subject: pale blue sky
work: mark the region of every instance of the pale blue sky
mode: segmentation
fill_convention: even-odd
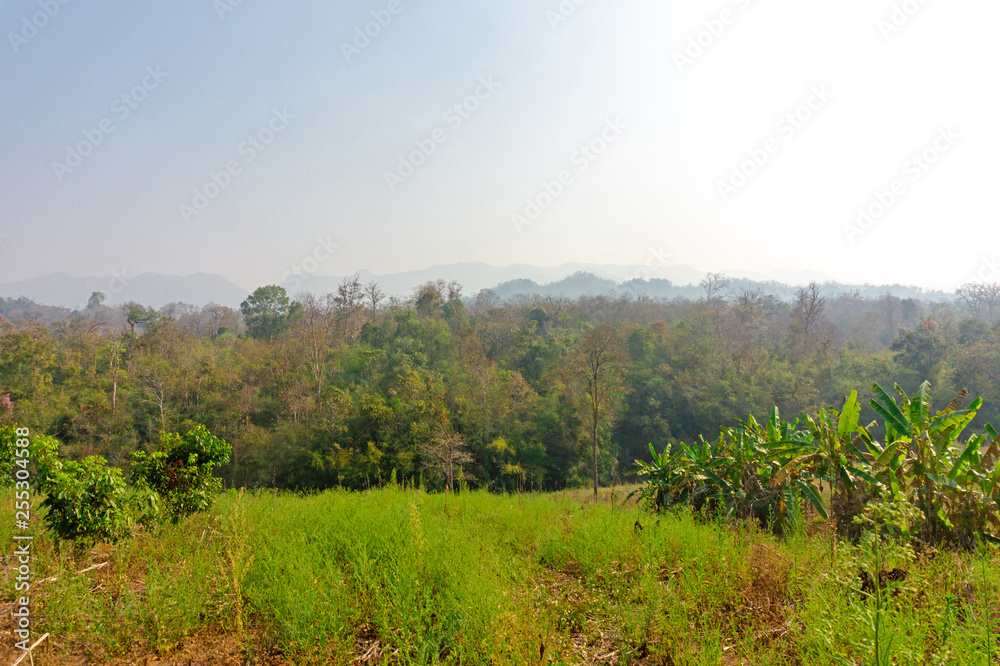
[[[894,1],[725,0],[714,2],[512,0],[502,3],[342,2],[245,0],[220,16],[218,6],[234,0],[110,1],[5,0],[0,18],[0,282],[62,271],[76,275],[220,273],[247,288],[278,281],[329,238],[340,246],[315,272],[337,276],[361,269],[388,273],[462,261],[554,265],[574,261],[643,265],[654,247],[703,270],[812,270],[846,281],[893,281],[952,287],[973,277],[979,264],[1000,251],[994,202],[1000,50],[992,33],[1000,12],[993,0],[926,3],[890,30]],[[859,233],[844,228],[897,180],[905,182],[884,216]],[[903,164],[949,129],[952,140],[936,162],[911,181]],[[724,198],[718,185],[751,155],[775,149],[735,193]],[[392,191],[385,177],[421,144],[435,151]],[[388,24],[347,62],[342,46],[379,16]],[[67,172],[67,148],[88,140],[100,136],[100,145]],[[196,190],[213,194],[211,174],[227,185],[195,216]],[[246,139],[276,129],[271,142],[259,153]],[[808,114],[794,131],[780,125],[784,114]],[[514,223],[532,211],[528,198],[546,208],[528,225]],[[680,60],[691,39],[705,44]],[[958,236],[960,230],[979,234],[972,244]],[[463,119],[449,109],[468,100]],[[586,144],[604,152],[581,157]]]

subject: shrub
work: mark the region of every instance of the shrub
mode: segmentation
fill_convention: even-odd
[[[41,505],[48,510],[44,520],[59,538],[76,541],[81,546],[104,540],[114,543],[130,535],[132,520],[126,485],[120,469],[107,466],[105,458],[90,456],[81,461],[63,461],[58,458],[59,441],[45,436],[36,436],[34,440],[39,489],[47,495]]]
[[[222,484],[213,474],[215,467],[227,464],[232,451],[231,446],[223,440],[212,435],[205,426],[199,425],[183,436],[176,433],[162,433],[158,450],[151,453],[141,452],[133,453],[132,481],[136,486],[153,490],[161,497],[163,515],[174,523],[196,512],[210,509]]]
[[[16,426],[8,426],[0,427],[0,486],[7,486],[12,484],[13,480],[12,476],[14,466],[16,446]]]

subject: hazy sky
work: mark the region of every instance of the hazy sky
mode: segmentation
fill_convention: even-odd
[[[191,0],[151,1],[3,0],[0,23],[0,282],[63,271],[75,275],[220,273],[246,288],[279,281],[296,265],[326,276],[366,269],[382,274],[462,261],[551,266],[573,261],[628,264],[684,263],[704,270],[813,271],[849,282],[900,282],[948,288],[978,277],[1000,280],[1000,238],[995,201],[1000,109],[999,3],[994,0],[723,0],[709,3],[648,0],[515,0],[484,2]]]

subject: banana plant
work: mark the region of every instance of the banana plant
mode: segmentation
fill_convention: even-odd
[[[924,512],[924,539],[936,542],[943,537],[956,538],[956,521],[965,530],[977,531],[991,538],[984,530],[986,524],[999,520],[996,514],[996,460],[1000,452],[995,452],[996,436],[987,452],[983,453],[984,439],[974,434],[963,443],[958,440],[974,418],[983,400],[977,397],[964,409],[962,405],[969,394],[964,388],[942,411],[931,414],[930,382],[924,382],[913,396],[909,396],[897,385],[893,386],[900,397],[900,404],[876,383],[872,388],[878,399],[871,399],[872,408],[886,420],[886,441],[899,446],[901,451],[890,463],[889,479],[894,491],[901,491]]]
[[[807,497],[822,516],[827,517],[828,513],[821,497],[823,483],[828,485],[837,506],[851,505],[850,498],[861,492],[880,488],[881,484],[871,474],[871,468],[886,454],[872,439],[870,430],[875,424],[864,426],[859,424],[861,410],[856,391],[852,391],[845,399],[841,409],[821,410],[816,418],[804,416],[805,433],[809,438],[808,445],[799,448],[798,455],[787,462],[776,476],[775,483],[782,483],[789,477],[811,490]],[[850,524],[850,518],[838,517],[838,523]],[[820,482],[819,492],[812,481],[807,484],[807,479]]]
[[[648,477],[648,486],[639,491],[657,507],[677,504],[705,508],[729,518],[784,519],[789,503],[807,500],[824,519],[832,513],[843,533],[852,534],[853,517],[869,500],[902,496],[923,511],[922,538],[933,542],[945,537],[969,545],[976,534],[1000,544],[1000,434],[987,424],[988,439],[978,434],[960,441],[983,401],[977,397],[966,409],[961,406],[969,394],[964,389],[941,412],[931,413],[930,383],[924,382],[912,397],[895,384],[898,401],[876,384],[870,405],[885,422],[886,437],[883,444],[871,436],[876,423],[860,424],[861,407],[856,390],[849,393],[840,409],[821,410],[814,418],[803,414],[794,421],[783,421],[775,407],[766,422],[759,422],[751,415],[731,428],[722,428],[717,440],[709,441],[702,437],[692,446],[681,442],[672,454],[669,449],[658,455],[650,444],[652,463],[637,462],[637,472]],[[826,507],[823,494],[828,486],[833,509]]]

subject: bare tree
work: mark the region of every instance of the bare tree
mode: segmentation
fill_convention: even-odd
[[[367,297],[370,304],[372,313],[375,314],[378,312],[378,307],[380,302],[385,299],[386,293],[381,289],[377,283],[373,281],[364,286],[364,292]]]
[[[475,461],[465,444],[462,436],[455,432],[441,431],[428,441],[418,445],[418,451],[424,460],[424,467],[440,475],[445,479],[447,491],[453,492],[455,478],[457,474],[461,474],[463,478],[470,478],[464,471],[463,465],[471,465]]]
[[[956,293],[965,304],[976,319],[983,319],[984,313],[986,322],[993,324],[995,318],[995,312],[1000,301],[1000,283],[970,282],[961,286]]]
[[[744,288],[737,295],[733,307],[733,311],[739,322],[742,334],[747,339],[756,332],[757,345],[763,345],[764,329],[764,320],[773,313],[773,298],[765,294],[761,288]]]
[[[343,279],[338,287],[337,294],[333,299],[342,341],[353,343],[357,338],[363,325],[365,291],[358,275]]]
[[[705,292],[705,301],[712,301],[717,298],[721,298],[723,291],[729,287],[731,281],[722,273],[714,273],[710,272],[701,280],[700,285]]]
[[[311,293],[305,292],[296,297],[301,306],[301,317],[296,328],[297,335],[305,347],[316,393],[316,402],[317,408],[321,407],[325,378],[328,370],[331,340],[336,323],[336,297],[331,293],[322,298],[318,298]]]
[[[806,287],[798,290],[792,315],[802,328],[804,340],[808,342],[822,318],[826,303],[825,298],[821,297],[817,283],[813,281]]]

